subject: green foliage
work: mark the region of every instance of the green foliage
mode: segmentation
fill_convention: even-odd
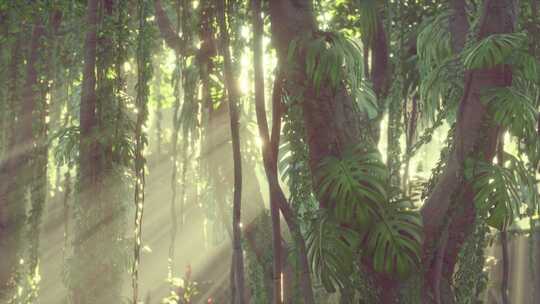
[[[397,200],[388,205],[383,214],[375,224],[374,228],[368,232],[367,239],[367,254],[373,257],[373,264],[376,271],[392,274],[396,274],[400,277],[406,277],[415,270],[420,263],[420,257],[422,237],[422,228],[421,219],[418,213],[409,209],[411,205],[410,201],[403,200]]]
[[[362,34],[362,40],[366,43],[371,43],[378,31],[377,24],[378,12],[377,14],[378,6],[378,1],[374,0],[354,0],[354,5],[359,8],[360,14],[360,19],[359,21]]]
[[[331,88],[336,91],[343,81],[347,82],[353,92],[359,89],[363,71],[362,58],[359,45],[352,40],[346,38],[343,34],[330,32],[324,33],[318,33],[313,37],[305,37],[292,41],[289,48],[288,61],[290,62],[298,56],[298,52],[306,55],[306,73],[315,88],[316,92],[320,92],[321,83],[329,83]]]
[[[309,167],[309,154],[307,145],[305,141],[305,131],[303,123],[303,115],[302,108],[299,103],[300,97],[296,96],[287,95],[284,100],[287,106],[287,110],[284,116],[283,137],[283,142],[280,147],[278,166],[282,180],[286,182],[290,190],[290,194],[289,199],[293,208],[301,218],[305,214],[309,214],[318,208],[318,204],[312,193],[312,182],[311,173]]]
[[[475,162],[470,159],[467,161],[465,174],[467,179],[472,180],[472,185],[475,190],[475,203],[481,214],[487,214],[486,218],[488,225],[501,230],[511,224],[515,218],[525,215],[524,211],[527,207],[532,210],[538,210],[539,200],[539,194],[537,193],[535,177],[526,168],[521,160],[509,154],[505,153],[506,164],[491,164],[479,161]]]
[[[422,77],[422,81],[420,85],[420,118],[425,122],[435,123],[437,112],[447,114],[454,111],[450,111],[456,108],[460,98],[463,86],[461,77],[457,77],[456,65],[456,61],[454,57],[449,57],[438,64],[438,65],[427,71],[427,74]],[[440,107],[443,102],[447,104],[444,110]]]
[[[417,50],[419,58],[421,58],[420,64],[420,68],[424,70],[430,67],[438,66],[444,60],[452,56],[452,53],[450,41],[450,33],[448,27],[450,13],[446,11],[436,16],[428,19],[420,26],[420,31],[417,38]]]
[[[521,88],[515,84],[510,87],[499,88],[492,90],[486,94],[485,98],[495,121],[503,127],[508,129],[511,134],[519,138],[527,138],[535,136],[537,119],[538,112],[536,102],[531,95],[527,94],[527,90]]]
[[[420,119],[425,123],[434,123],[435,117],[438,120],[437,112],[444,112],[446,119],[446,114],[452,113],[457,105],[461,95],[463,84],[461,73],[461,67],[457,55],[452,53],[450,41],[450,34],[448,30],[449,12],[444,12],[434,17],[426,20],[423,24],[417,38],[418,66],[420,77],[419,91],[420,95]],[[441,109],[442,104],[447,106]]]
[[[320,177],[319,196],[324,197],[328,195],[329,199],[335,204],[332,207],[338,219],[349,223],[353,218],[362,226],[366,226],[370,224],[371,216],[377,212],[378,204],[387,200],[388,196],[385,186],[385,182],[388,174],[378,152],[372,151],[365,153],[357,149],[347,149],[340,158],[334,157],[328,157],[321,162],[319,169],[316,174]]]
[[[490,68],[500,64],[506,63],[514,52],[514,50],[519,49],[525,42],[527,36],[523,33],[513,33],[509,34],[493,34],[468,47],[464,52],[464,64],[465,68],[469,69]]]
[[[474,229],[474,233],[468,238],[459,253],[458,258],[457,269],[453,276],[453,280],[456,302],[458,304],[479,304],[484,302],[479,300],[481,294],[486,288],[488,284],[488,274],[484,270],[486,258],[484,251],[490,240],[489,235],[489,229],[483,221],[477,219]]]
[[[248,250],[246,252],[246,275],[248,286],[250,287],[252,296],[251,301],[253,304],[266,303],[270,295],[267,293],[271,292],[267,288],[272,286],[265,286],[265,268],[271,271],[273,258],[272,245],[271,221],[269,212],[265,210],[254,219],[251,223],[252,227],[247,233],[254,234],[251,236],[257,242],[257,246],[261,255],[257,257],[257,253],[251,250],[251,246],[247,246]]]
[[[71,167],[75,164],[78,158],[79,144],[79,138],[80,130],[78,126],[76,127],[66,127],[61,129],[52,136],[50,140],[50,144],[57,138],[57,145],[54,146],[54,153],[57,166],[67,165]]]
[[[308,248],[308,258],[311,262],[311,266],[315,274],[320,280],[325,288],[329,292],[335,292],[336,288],[343,288],[350,285],[350,276],[354,269],[355,252],[360,238],[358,233],[340,224],[331,212],[321,208],[317,213],[311,224],[306,237],[306,244]]]
[[[346,150],[340,158],[329,157],[322,162],[316,176],[320,177],[319,197],[328,198],[333,204],[329,208],[329,214],[315,220],[318,226],[312,226],[308,243],[309,256],[316,259],[313,263],[314,271],[319,274],[326,287],[334,283],[341,287],[346,281],[341,273],[342,268],[351,267],[352,260],[351,255],[356,243],[356,237],[360,242],[363,255],[370,260],[376,271],[406,277],[419,266],[422,237],[421,232],[422,224],[418,213],[410,209],[413,204],[405,198],[390,198],[389,193],[394,191],[388,187],[388,173],[377,152],[363,150],[357,146]],[[337,246],[342,257],[334,255],[326,259],[320,256],[327,252],[321,244],[322,240],[333,243],[327,246]],[[328,218],[333,219],[333,228],[328,228],[330,222]],[[335,243],[337,234],[342,243]],[[344,244],[350,246],[348,250],[343,249]],[[350,229],[341,227],[346,224]],[[356,234],[349,232],[353,228]],[[335,264],[340,260],[342,264]],[[333,288],[327,288],[330,292]]]

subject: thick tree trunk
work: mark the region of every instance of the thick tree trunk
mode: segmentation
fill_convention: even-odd
[[[381,110],[384,109],[385,102],[390,85],[390,69],[388,43],[386,31],[383,24],[383,17],[378,11],[376,17],[376,31],[372,41],[370,42],[372,58],[371,59],[371,80],[373,84],[373,89],[377,98],[377,102]],[[374,122],[364,127],[368,127],[374,143],[378,143],[380,138],[381,121],[383,117],[383,111],[379,111],[378,115]]]
[[[236,292],[236,303],[241,304],[246,302],[245,292],[243,252],[242,251],[240,221],[241,223],[241,204],[242,182],[242,161],[240,147],[239,120],[238,107],[239,96],[232,68],[232,61],[229,49],[229,36],[228,29],[226,25],[226,16],[230,10],[225,0],[220,0],[218,7],[218,20],[221,33],[222,47],[222,54],[224,58],[224,66],[225,86],[227,91],[228,97],[233,156],[234,168],[234,187],[233,210],[233,234],[234,264],[235,272],[234,272]]]
[[[469,24],[466,11],[466,0],[452,0],[450,3],[451,10],[452,10],[449,21],[449,27],[451,39],[451,43],[452,51],[456,54],[462,51],[465,45],[466,40],[469,29]]]
[[[532,283],[533,289],[534,290],[532,295],[534,300],[540,298],[540,229],[538,221],[536,221],[533,229],[530,236],[532,239],[533,245],[532,260],[534,261],[531,266],[533,267],[532,269],[534,280]]]
[[[97,136],[98,121],[97,117],[96,72],[98,10],[99,0],[89,0],[87,5],[86,20],[87,29],[84,48],[84,64],[81,94],[80,115],[79,192],[79,208],[87,213],[93,208],[100,208],[92,205],[99,203],[95,201],[96,195],[100,193],[101,158]],[[76,271],[80,271],[82,276],[91,278],[77,278],[72,284],[72,296],[75,304],[87,304],[99,291],[96,286],[99,275],[108,269],[89,269],[81,267]],[[93,255],[96,249],[91,248],[96,244],[90,241],[95,240],[96,227],[89,227],[83,226],[76,230],[75,234],[74,255],[77,259],[88,261],[93,259],[100,260],[101,258]]]
[[[301,103],[307,143],[309,148],[309,164],[313,178],[314,189],[318,188],[319,182],[316,177],[320,161],[329,156],[338,156],[346,146],[359,143],[361,139],[361,135],[359,127],[361,117],[354,111],[353,100],[347,93],[344,87],[339,88],[335,94],[328,86],[323,86],[317,94],[313,87],[309,86],[305,88]],[[295,39],[315,34],[318,30],[315,21],[312,6],[310,0],[278,0],[269,2],[272,34],[272,38],[277,51],[279,65],[282,72],[287,71],[288,61],[287,56],[289,45]],[[305,251],[305,244],[300,234],[300,230],[283,194],[280,190],[277,175],[273,174],[268,178],[271,186],[270,191],[276,191],[278,202],[283,215],[301,250]],[[287,74],[286,83],[294,86],[303,85],[306,80],[304,72],[300,71],[293,75]],[[313,294],[310,286],[303,285],[304,303],[313,303]],[[309,263],[305,254],[300,254],[302,271],[305,277],[309,277]],[[320,198],[321,207],[327,207],[331,204],[324,198]],[[303,58],[297,58],[301,70],[305,68]],[[301,278],[301,284],[308,284],[307,279]],[[299,92],[289,92],[294,94]]]
[[[80,179],[80,188],[85,189],[86,185],[90,187],[96,183],[99,162],[96,149],[95,134],[92,134],[97,126],[96,106],[97,102],[96,90],[96,77],[95,72],[96,64],[97,42],[98,4],[99,0],[89,0],[88,3],[86,20],[87,30],[85,41],[85,50],[83,76],[81,92],[80,119]]]
[[[426,288],[424,296],[424,303],[440,303],[432,296],[440,293],[442,283],[449,285],[459,251],[466,238],[471,232],[475,215],[473,202],[474,192],[471,185],[464,178],[463,173],[464,159],[474,154],[482,154],[485,161],[491,161],[495,153],[497,140],[499,133],[499,128],[493,125],[486,108],[480,99],[481,95],[486,89],[507,86],[511,84],[511,71],[508,66],[501,65],[493,67],[466,71],[464,95],[461,100],[456,124],[455,145],[448,158],[446,167],[423,207],[422,212],[425,233],[423,261],[426,272],[425,276]],[[484,14],[481,21],[479,39],[484,38],[492,34],[513,32],[513,8],[512,1],[504,0],[486,0]],[[440,242],[441,233],[448,228],[448,240]],[[444,227],[448,217],[450,217],[449,227]]]
[[[360,127],[362,118],[354,109],[354,100],[347,92],[346,88],[342,86],[335,92],[327,85],[322,87],[317,93],[313,86],[309,85],[304,88],[301,104],[307,143],[309,148],[309,164],[313,178],[313,188],[318,190],[319,182],[316,174],[321,160],[329,156],[339,156],[345,147],[360,143],[362,139],[369,140],[369,135],[362,138]],[[287,54],[290,42],[298,38],[315,34],[318,30],[315,21],[310,0],[293,1],[289,0],[270,1],[270,15],[272,24],[272,36],[277,49],[279,63],[283,71],[287,70],[288,63]],[[305,67],[304,58],[296,58],[301,66],[297,73],[287,75],[287,84],[294,86],[303,86],[308,82],[304,71]],[[324,198],[320,198],[321,207],[328,207],[330,203]],[[364,135],[370,133],[366,129]]]

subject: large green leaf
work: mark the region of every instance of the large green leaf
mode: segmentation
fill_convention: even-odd
[[[374,226],[367,234],[365,251],[373,260],[373,266],[376,271],[391,274],[396,274],[401,277],[405,277],[414,271],[420,265],[420,257],[422,238],[422,225],[420,216],[417,211],[407,209],[410,204],[407,200],[401,199],[387,205],[376,222]]]
[[[491,226],[498,229],[503,229],[505,225],[510,225],[515,219],[523,216],[526,208],[530,210],[538,210],[539,200],[539,196],[534,176],[530,171],[526,169],[522,161],[510,154],[505,153],[505,159],[507,160],[505,164],[491,164],[479,161],[470,161],[466,163],[468,174],[465,176],[472,181],[472,185],[475,191],[475,203],[481,214],[487,214],[487,223]]]
[[[464,52],[464,64],[467,69],[489,68],[501,64],[506,63],[515,49],[521,48],[526,40],[525,34],[521,33],[513,33],[509,34],[493,34],[470,46]]]
[[[386,184],[388,175],[386,168],[382,162],[379,154],[375,151],[368,152],[358,148],[346,149],[341,158],[333,157],[328,157],[322,161],[316,173],[320,180],[320,184],[317,192],[320,198],[328,198],[332,204],[338,219],[347,222],[354,220],[354,215],[360,215],[362,219],[369,218],[366,214],[371,214],[377,211],[378,206],[387,200]],[[369,224],[364,222],[360,222],[361,226]]]
[[[350,284],[350,276],[354,268],[355,252],[360,238],[357,232],[342,225],[334,218],[328,210],[323,209],[318,212],[313,220],[307,233],[306,242],[309,258],[313,272],[320,280],[325,288],[329,292],[335,292],[336,288],[342,288]]]
[[[372,262],[375,270],[379,272],[383,272],[405,276],[419,265],[422,239],[421,222],[418,212],[411,210],[412,203],[405,199],[390,199],[388,185],[388,174],[387,169],[381,160],[378,152],[357,147],[352,147],[345,150],[341,157],[329,157],[322,161],[317,173],[320,183],[318,191],[319,197],[329,200],[331,204],[329,208],[338,223],[350,225],[356,229],[361,237],[363,250]]]

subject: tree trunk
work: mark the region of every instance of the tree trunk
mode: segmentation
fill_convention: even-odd
[[[227,91],[228,97],[233,156],[234,170],[234,187],[233,210],[233,239],[234,257],[236,292],[237,304],[245,303],[246,299],[245,297],[244,266],[241,238],[241,230],[240,226],[241,220],[241,203],[242,181],[242,161],[240,147],[239,122],[238,106],[239,96],[237,91],[236,82],[233,74],[231,57],[229,49],[229,36],[228,29],[226,25],[226,15],[229,15],[230,6],[224,0],[220,0],[218,6],[218,19],[222,43],[222,54],[224,58],[224,66],[225,86]]]
[[[449,25],[450,34],[451,38],[451,43],[452,51],[456,54],[462,51],[465,45],[466,40],[469,29],[469,24],[466,11],[466,0],[451,0],[450,5],[452,12],[450,16]]]
[[[460,248],[471,230],[475,215],[473,202],[474,192],[471,185],[464,179],[463,172],[464,160],[471,155],[482,154],[484,160],[490,162],[494,156],[499,130],[497,126],[485,127],[487,122],[493,124],[490,119],[486,108],[480,99],[482,93],[487,89],[507,86],[511,84],[511,70],[508,66],[501,65],[493,67],[466,71],[464,94],[460,103],[456,124],[455,145],[449,156],[445,170],[441,175],[422,209],[422,214],[424,222],[424,235],[423,262],[426,270],[425,279],[426,285],[424,297],[424,303],[438,303],[432,296],[440,291],[440,283],[449,284]],[[492,34],[513,32],[513,6],[510,0],[486,0],[484,14],[481,20],[479,38],[484,38]],[[448,229],[449,236],[447,242],[438,242],[444,229]],[[445,227],[446,218],[450,216],[449,227]],[[442,248],[446,248],[443,252],[439,252]],[[444,267],[435,267],[442,264]]]
[[[15,275],[17,260],[20,256],[22,227],[25,222],[26,199],[24,194],[32,183],[32,167],[30,163],[34,149],[33,126],[33,114],[36,107],[36,102],[39,95],[37,64],[41,43],[41,39],[45,32],[40,16],[36,14],[33,28],[26,68],[26,76],[22,98],[22,105],[18,110],[17,119],[14,130],[18,131],[12,135],[14,140],[11,150],[8,154],[8,159],[0,170],[1,181],[7,181],[0,191],[0,255],[6,256],[0,264],[0,300],[8,296],[15,284]],[[11,69],[18,69],[19,59],[19,54],[13,53]],[[18,53],[20,45],[16,40],[13,51]],[[17,77],[17,70],[12,70],[13,75]],[[15,95],[17,88],[15,82],[13,88]],[[17,82],[16,78],[11,81]]]
[[[383,111],[390,84],[390,73],[389,54],[387,36],[383,23],[383,19],[380,13],[378,11],[375,18],[376,20],[376,31],[372,41],[369,43],[372,49],[371,66],[371,80],[373,84],[374,92],[377,98],[377,102],[381,110],[378,114],[374,122],[366,126],[370,129],[370,133],[374,143],[376,144],[379,142],[380,136],[381,121],[383,117]]]
[[[100,204],[94,200],[100,192],[101,157],[99,144],[97,138],[98,118],[97,120],[96,71],[98,8],[99,0],[89,0],[87,5],[86,20],[87,29],[84,48],[84,64],[81,94],[80,114],[79,193],[79,208],[89,215],[91,209],[98,207],[93,205]],[[84,278],[77,278],[72,284],[72,295],[74,303],[79,304],[91,303],[91,299],[99,292],[97,281],[100,274],[108,269],[91,269],[93,265],[84,267],[80,265],[77,269]],[[96,256],[95,239],[92,234],[96,234],[95,227],[82,226],[75,230],[74,255],[80,261],[98,260],[102,258]]]
[[[313,304],[315,303],[310,272],[310,266],[307,256],[307,251],[304,238],[301,231],[296,215],[288,203],[278,180],[277,164],[277,160],[281,128],[282,104],[282,81],[280,75],[274,83],[272,102],[273,108],[272,112],[273,118],[272,132],[270,140],[272,155],[271,171],[266,171],[269,185],[269,190],[272,196],[271,200],[276,202],[287,225],[297,248],[299,257],[299,268],[300,286],[304,304]]]
[[[503,231],[500,232],[501,245],[502,255],[502,268],[503,266],[502,277],[501,288],[502,304],[509,304],[508,294],[509,288],[508,290],[509,284],[509,262],[508,239],[508,235],[505,227]]]
[[[168,46],[172,49],[178,54],[183,54],[183,44],[181,40],[177,34],[174,30],[168,17],[161,4],[161,0],[154,0],[154,7],[157,24],[163,38]]]
[[[10,62],[8,68],[8,95],[9,105],[13,112],[11,116],[14,118],[9,121],[9,130],[7,135],[8,147],[0,163],[0,206],[0,253],[3,257],[0,261],[0,301],[6,300],[12,291],[14,286],[13,276],[16,270],[17,260],[20,243],[20,227],[24,220],[24,205],[19,203],[15,204],[12,203],[17,184],[11,174],[14,171],[16,151],[15,142],[15,116],[16,118],[15,104],[19,99],[18,72],[22,59],[21,53],[22,43],[21,35],[19,34],[12,45]]]
[[[508,234],[507,232],[508,224],[505,220],[502,229],[500,233],[501,249],[502,263],[502,268],[501,291],[502,304],[509,304],[508,294],[509,292],[509,270],[510,262],[509,258],[508,241]],[[500,135],[497,153],[497,161],[500,166],[504,166],[504,135],[502,134]],[[533,237],[531,233],[530,237]]]
[[[307,143],[309,148],[309,164],[313,180],[314,189],[318,189],[319,183],[316,177],[319,164],[322,159],[331,155],[338,156],[343,148],[349,145],[359,143],[361,136],[359,128],[361,118],[354,110],[353,100],[344,87],[339,88],[335,94],[327,85],[323,85],[317,95],[313,87],[309,86],[305,88],[301,104]],[[289,43],[298,38],[312,35],[317,32],[311,1],[307,0],[277,0],[269,2],[272,34],[272,38],[277,51],[278,63],[282,72],[287,71]],[[273,174],[269,180],[271,184],[270,191],[276,191],[281,211],[296,241],[300,251],[302,277],[300,282],[303,286],[304,303],[313,303],[313,294],[311,286],[307,286],[309,275],[309,263],[306,255],[302,254],[305,250],[305,245],[293,214],[283,194],[280,190],[277,175]],[[293,75],[287,75],[286,83],[292,86],[302,86],[306,80],[302,69],[305,69],[303,58],[295,58],[300,62],[302,72]],[[326,207],[331,205],[323,198],[319,198],[321,207]],[[289,92],[294,94],[299,92]]]
[[[264,95],[264,83],[263,58],[262,42],[263,34],[263,23],[261,15],[261,0],[252,0],[253,39],[254,77],[256,113],[259,135],[262,141],[262,150],[264,168],[268,178],[269,172],[277,172],[277,155],[272,151],[273,146],[270,141],[270,137],[266,115]],[[279,207],[276,201],[276,193],[270,190],[270,202],[272,229],[272,242],[273,264],[273,294],[272,292],[273,303],[281,303],[282,286],[281,277],[282,270],[281,267],[282,263],[281,250],[281,236]],[[274,120],[273,124],[278,123]]]
[[[533,287],[533,299],[537,299],[540,298],[540,228],[536,219],[531,232],[531,234],[533,250],[531,259],[533,262],[531,266],[533,267],[532,269],[534,280],[532,283]]]

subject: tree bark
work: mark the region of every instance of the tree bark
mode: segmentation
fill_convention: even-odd
[[[237,91],[236,82],[233,74],[231,57],[229,49],[229,36],[228,29],[226,25],[226,17],[230,10],[225,0],[219,0],[218,9],[218,21],[221,34],[222,52],[224,59],[224,66],[225,86],[227,91],[228,97],[233,156],[234,168],[234,187],[233,210],[233,237],[234,259],[236,290],[236,302],[239,304],[245,303],[246,299],[245,295],[244,268],[243,254],[242,250],[240,222],[241,222],[241,203],[242,181],[242,161],[240,147],[239,122],[238,106],[239,96]]]
[[[97,144],[92,133],[97,126],[96,108],[97,98],[95,89],[96,85],[96,77],[95,73],[96,63],[97,44],[98,0],[89,0],[88,3],[86,20],[87,30],[85,41],[85,50],[83,76],[81,92],[80,119],[80,146],[81,150],[80,157],[80,175],[81,189],[85,189],[85,186],[91,186],[97,183],[97,167],[100,162],[96,162],[98,157],[96,149],[93,147]]]
[[[507,232],[508,224],[505,220],[500,235],[501,246],[502,266],[501,292],[502,304],[509,304],[508,294],[509,292],[509,270],[510,262],[509,258],[508,239],[508,234]],[[497,153],[497,161],[500,166],[504,166],[504,135],[502,134],[500,135]],[[530,237],[533,237],[532,232]]]
[[[262,152],[264,168],[269,180],[271,172],[277,172],[277,163],[275,160],[277,155],[272,151],[273,147],[270,141],[270,137],[266,115],[264,95],[264,83],[263,58],[262,42],[263,34],[263,23],[261,15],[261,0],[252,0],[252,7],[253,41],[254,75],[256,113],[259,135],[262,141]],[[272,229],[273,274],[272,272],[273,291],[272,296],[273,302],[278,304],[282,302],[281,296],[282,292],[281,287],[282,286],[281,277],[282,270],[281,268],[282,262],[281,251],[282,251],[279,207],[276,200],[276,193],[270,190],[270,205]],[[273,124],[278,123],[274,120]]]
[[[335,91],[327,85],[323,85],[317,93],[312,85],[304,85],[310,81],[306,79],[304,59],[302,55],[295,58],[300,64],[299,70],[287,75],[286,84],[295,87],[299,86],[304,88],[301,104],[305,130],[306,141],[309,148],[309,164],[313,180],[313,186],[315,190],[319,188],[319,181],[317,177],[317,173],[321,160],[329,156],[339,156],[345,147],[360,143],[362,139],[369,140],[369,130],[365,130],[363,139],[360,127],[362,117],[354,109],[354,101],[343,85]],[[287,71],[288,62],[287,53],[290,42],[298,38],[313,35],[318,31],[314,18],[311,1],[307,0],[292,1],[288,0],[270,1],[270,13],[272,29],[272,37],[277,50],[279,65],[283,71]],[[330,203],[322,196],[319,200],[321,207],[329,207]],[[299,92],[289,92],[295,94]]]
[[[183,44],[178,34],[174,31],[169,18],[164,10],[162,5],[161,0],[154,0],[154,7],[156,19],[157,24],[163,38],[168,46],[172,49],[178,54],[182,54],[184,50]]]
[[[533,261],[532,266],[533,277],[534,279],[532,283],[533,289],[534,290],[532,295],[534,300],[540,298],[540,228],[538,225],[538,220],[535,220],[535,223],[533,225],[530,237],[532,238],[533,246],[533,255],[530,259]]]
[[[421,211],[423,216],[425,237],[423,249],[423,262],[426,269],[424,303],[437,303],[428,293],[436,294],[441,287],[433,283],[442,282],[449,284],[460,248],[467,237],[471,232],[471,228],[474,221],[474,192],[471,185],[463,178],[464,159],[472,155],[481,154],[485,161],[491,161],[495,152],[499,129],[490,118],[486,108],[480,99],[481,95],[486,89],[509,86],[511,82],[512,73],[510,67],[503,65],[492,67],[466,71],[464,95],[461,100],[456,125],[455,144],[447,161],[446,169],[441,175]],[[511,1],[505,0],[486,0],[484,14],[481,19],[479,37],[481,39],[493,34],[513,32],[513,6]],[[445,244],[436,244],[443,229],[449,229],[449,239]],[[442,247],[446,247],[443,253],[444,258],[442,270],[435,266],[441,262],[438,257],[442,256],[438,252]],[[449,215],[451,220],[449,228],[444,227]],[[462,209],[458,216],[453,216],[452,212],[457,212]],[[485,126],[491,124],[490,128]]]
[[[79,187],[80,209],[89,210],[95,202],[96,194],[100,193],[99,181],[102,164],[97,137],[98,120],[97,118],[96,73],[97,35],[99,0],[88,0],[86,15],[86,24],[87,28],[84,49],[84,62],[80,110],[79,177]],[[93,227],[80,227],[80,230],[75,232],[74,256],[80,259],[85,255],[92,257],[92,251],[90,243]],[[79,304],[86,304],[94,293],[98,292],[95,282],[89,285],[85,284],[86,280],[77,278],[77,282],[73,282],[72,294],[74,303]],[[98,277],[100,272],[106,269],[88,269],[82,268],[77,271],[90,271],[82,275],[92,277],[91,272],[96,271],[94,282]],[[92,278],[87,280],[92,283]]]
[[[377,144],[380,139],[380,135],[381,121],[383,117],[383,111],[390,84],[390,69],[388,44],[386,31],[383,24],[382,16],[377,10],[376,19],[376,30],[373,39],[370,43],[372,56],[371,59],[371,80],[373,84],[373,88],[380,110],[374,122],[366,126],[370,128],[370,132],[374,143]]]
[[[319,182],[316,177],[320,161],[329,156],[339,156],[343,148],[349,145],[359,143],[361,139],[360,126],[360,118],[354,110],[353,100],[344,87],[339,88],[335,94],[328,85],[323,85],[317,95],[314,88],[308,85],[304,91],[301,103],[304,125],[306,132],[306,139],[309,149],[309,164],[313,180],[314,189],[319,188]],[[288,61],[287,55],[290,43],[297,38],[313,35],[318,32],[310,0],[276,0],[269,3],[272,34],[272,38],[276,48],[279,66],[282,72],[287,71]],[[305,252],[305,245],[295,218],[279,186],[277,175],[271,172],[269,180],[271,186],[270,191],[275,191],[281,211],[301,252]],[[313,294],[309,277],[309,263],[305,254],[300,254],[302,276],[301,281],[305,303],[314,303]],[[301,86],[306,82],[304,58],[300,55],[297,59],[301,70],[293,75],[287,72],[285,81],[292,86]],[[318,199],[322,208],[328,207],[332,204],[323,197]],[[274,106],[279,105],[278,101],[274,101]],[[294,94],[299,92],[289,92]]]
[[[166,13],[160,0],[154,0],[154,6],[156,21],[161,35],[169,48],[173,49],[176,53],[184,56],[194,55],[197,51],[191,44],[185,43],[185,39],[181,38],[173,29],[171,22]],[[183,37],[186,37],[185,32]],[[185,18],[186,14],[182,17]],[[201,49],[203,48],[201,45]]]
[[[273,195],[271,199],[277,203],[294,241],[298,251],[299,255],[300,286],[303,300],[305,304],[315,304],[309,263],[307,256],[307,251],[304,238],[301,231],[297,218],[289,204],[279,183],[277,167],[277,161],[280,138],[281,126],[281,119],[283,110],[282,99],[282,77],[278,76],[277,80],[275,81],[272,96],[272,119],[273,123],[270,141],[271,151],[271,170],[266,172],[268,180],[270,191]]]
[[[0,301],[7,301],[14,286],[13,275],[16,269],[18,252],[20,244],[20,229],[18,229],[24,220],[24,205],[19,203],[13,204],[13,198],[17,185],[12,175],[16,165],[15,126],[15,118],[17,113],[15,107],[16,103],[19,98],[18,74],[19,66],[22,61],[21,51],[22,47],[22,36],[19,34],[15,39],[11,49],[10,62],[8,68],[8,94],[9,104],[13,110],[12,115],[13,119],[9,121],[9,129],[7,138],[9,145],[3,158],[0,163],[0,194],[0,253],[3,257],[0,261]]]
[[[451,0],[450,5],[452,12],[450,16],[449,24],[449,28],[451,35],[451,43],[452,51],[456,54],[462,51],[465,45],[466,40],[469,29],[469,24],[466,11],[466,0]]]
[[[15,286],[15,275],[17,260],[20,256],[22,227],[25,222],[26,200],[24,196],[28,188],[32,183],[32,167],[30,163],[34,151],[33,124],[33,116],[39,94],[37,63],[43,35],[45,32],[40,15],[36,15],[33,27],[26,67],[26,76],[22,98],[22,103],[18,111],[14,129],[18,132],[13,134],[13,145],[8,154],[8,159],[0,171],[1,181],[8,181],[0,190],[0,255],[5,256],[0,263],[0,300],[8,296]],[[19,62],[19,54],[13,53],[11,69],[17,69]],[[17,38],[13,51],[19,52],[20,43]],[[17,90],[15,77],[12,89]],[[17,78],[17,70],[12,70],[13,75]]]

